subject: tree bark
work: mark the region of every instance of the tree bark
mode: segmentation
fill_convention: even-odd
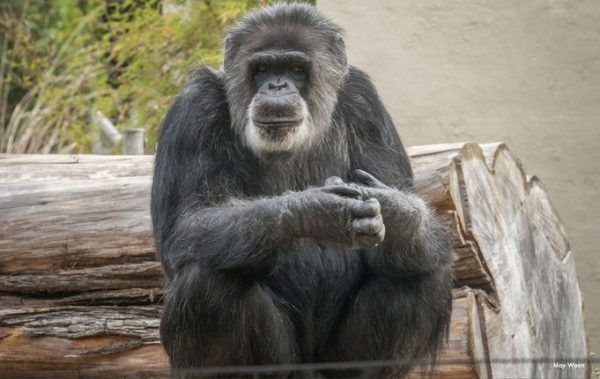
[[[158,339],[158,329],[163,281],[160,264],[155,260],[149,210],[152,156],[0,155],[0,371],[20,376],[46,373],[88,375],[111,372],[151,376],[168,376],[168,363]],[[465,144],[459,143],[408,148],[414,168],[418,193],[428,201],[451,232],[455,254],[454,269],[456,280],[451,328],[447,347],[438,359],[436,375],[453,378],[552,377],[582,377],[589,374],[589,364],[556,369],[553,362],[566,363],[588,358],[583,326],[582,299],[577,283],[573,258],[565,232],[538,178],[526,176],[520,163],[504,144]],[[418,377],[423,370],[415,370],[411,376]]]

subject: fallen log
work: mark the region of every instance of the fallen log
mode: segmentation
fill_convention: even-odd
[[[163,281],[159,263],[155,261],[149,212],[149,198],[153,158],[149,156],[0,155],[0,371],[16,376],[49,371],[94,375],[113,371],[148,376],[168,375],[167,361],[157,337]],[[573,258],[565,233],[539,180],[525,175],[520,163],[504,144],[449,144],[414,147],[409,149],[415,173],[418,193],[428,201],[451,232],[455,254],[454,269],[456,280],[451,328],[448,345],[440,357],[436,374],[445,377],[582,377],[589,374],[589,364],[573,365],[562,370],[554,367],[554,362],[565,363],[588,358],[583,326],[582,299],[577,283]]]

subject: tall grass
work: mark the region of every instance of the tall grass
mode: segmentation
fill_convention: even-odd
[[[0,153],[86,153],[91,151],[95,135],[100,132],[90,122],[90,114],[100,110],[120,129],[134,127],[146,129],[147,153],[153,151],[160,122],[173,97],[184,84],[190,71],[198,65],[221,65],[221,42],[223,31],[228,25],[253,7],[268,2],[257,0],[236,1],[232,0],[144,1],[68,0],[26,1],[6,0],[0,7],[0,55]]]

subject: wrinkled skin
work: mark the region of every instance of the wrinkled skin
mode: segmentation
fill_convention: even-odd
[[[434,358],[447,333],[451,310],[450,238],[421,198],[415,195],[411,166],[394,125],[368,77],[358,69],[347,66],[341,29],[307,5],[287,5],[268,8],[248,16],[226,36],[224,70],[199,69],[191,82],[175,100],[164,120],[157,148],[151,207],[156,248],[168,280],[160,329],[162,342],[174,369],[192,377],[196,367]],[[279,371],[274,377],[400,377],[410,370],[410,363],[390,367],[354,370]]]

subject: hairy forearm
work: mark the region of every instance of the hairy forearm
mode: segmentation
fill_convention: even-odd
[[[176,271],[191,263],[200,263],[216,270],[243,270],[249,273],[268,271],[274,263],[275,256],[273,250],[288,243],[291,237],[283,220],[282,213],[286,209],[284,197],[274,197],[250,201],[234,199],[222,204],[208,207],[193,206],[179,214],[172,232],[166,241],[162,252],[165,265],[169,270]]]
[[[351,248],[357,248],[376,245],[383,240],[382,224],[379,204],[376,200],[364,201],[349,197],[350,192],[354,197],[360,194],[349,186],[331,186],[327,187],[312,188],[299,192],[291,192],[284,195],[250,201],[231,200],[218,206],[206,207],[191,207],[180,213],[172,231],[166,240],[162,249],[163,262],[168,272],[178,271],[181,267],[191,262],[201,262],[216,270],[241,270],[249,274],[266,274],[275,262],[277,250],[284,250],[295,238],[310,238],[327,240]]]
[[[451,246],[445,229],[438,221],[422,199],[413,194],[397,191],[391,196],[387,196],[382,201],[383,217],[386,228],[386,235],[384,241],[380,246],[367,250],[365,254],[368,264],[373,271],[389,276],[407,277],[431,271],[448,265],[451,260]]]

